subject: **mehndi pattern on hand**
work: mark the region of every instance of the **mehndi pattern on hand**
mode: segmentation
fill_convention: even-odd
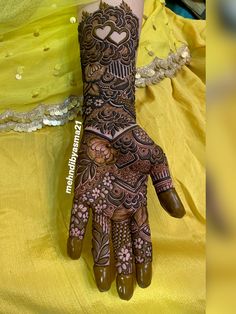
[[[88,220],[89,207],[93,215],[92,230],[93,235],[92,244],[92,252],[94,260],[94,272],[97,285],[100,291],[105,291],[110,288],[111,256],[111,237],[117,271],[116,283],[119,296],[126,300],[130,299],[133,293],[133,276],[136,263],[136,279],[141,287],[147,287],[151,282],[152,249],[151,234],[148,218],[147,205],[147,182],[149,174],[162,205],[173,217],[182,217],[185,212],[182,204],[174,188],[169,169],[167,158],[161,147],[156,144],[141,127],[136,124],[135,103],[135,59],[138,46],[138,38],[139,20],[132,12],[129,6],[123,1],[120,6],[113,7],[101,2],[98,10],[91,14],[84,12],[82,21],[79,26],[79,35],[84,85],[84,104],[83,108],[84,130],[78,157],[74,199],[71,217],[68,244],[68,254],[73,258],[79,258],[82,248],[82,242]]]

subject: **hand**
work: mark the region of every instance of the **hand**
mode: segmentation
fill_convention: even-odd
[[[127,300],[131,298],[133,293],[133,283],[134,271],[139,286],[144,288],[150,285],[152,274],[152,248],[150,228],[148,220],[147,203],[147,181],[150,174],[160,202],[163,208],[173,217],[180,218],[184,216],[185,210],[173,186],[166,157],[162,149],[154,143],[142,128],[135,124],[112,140],[100,134],[85,130],[81,143],[77,167],[77,173],[75,185],[75,193],[71,215],[69,235],[67,246],[69,256],[73,259],[77,259],[81,256],[82,244],[89,215],[89,208],[91,208],[93,218],[92,231],[93,235],[92,244],[92,250],[94,261],[94,272],[97,285],[100,291],[108,291],[111,285],[110,248],[110,234],[112,237],[112,241],[117,270],[116,284],[120,298]]]

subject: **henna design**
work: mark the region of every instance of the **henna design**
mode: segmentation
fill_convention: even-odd
[[[126,220],[121,222],[115,221],[112,222],[112,234],[114,253],[118,273],[127,274],[131,274],[133,270],[132,246],[131,241],[130,225],[130,221]]]
[[[153,140],[149,137],[145,131],[140,128],[135,128],[137,129],[134,129],[132,133],[134,138],[140,143],[144,145],[152,145],[154,144]]]
[[[146,206],[144,206],[139,209],[131,219],[131,231],[133,247],[133,250],[135,258],[135,263],[150,263],[152,260],[152,250],[151,235],[150,228],[148,220],[148,215]]]
[[[78,158],[75,186],[74,204],[72,210],[69,235],[82,240],[88,220],[88,209],[92,208],[93,218],[93,231],[92,250],[95,266],[108,266],[110,262],[110,251],[109,240],[111,232],[114,249],[116,264],[118,273],[126,275],[131,274],[133,270],[133,262],[140,264],[150,263],[152,259],[152,243],[147,211],[147,184],[148,176],[150,174],[157,194],[173,188],[173,184],[170,173],[166,156],[160,146],[156,145],[144,130],[137,125],[134,105],[135,101],[135,58],[138,45],[138,38],[139,20],[123,0],[121,5],[113,7],[101,1],[99,9],[91,14],[84,12],[83,17],[78,29],[79,35],[84,86],[84,103],[83,107],[84,131]]]
[[[90,159],[94,161],[97,165],[108,164],[114,163],[116,160],[116,150],[112,148],[109,142],[109,141],[95,137],[93,139],[92,137],[88,143],[88,155]]]
[[[108,266],[110,263],[110,247],[109,243],[110,229],[110,221],[106,216],[99,214],[95,213],[93,217],[93,225],[92,252],[94,260],[94,264],[97,266]]]
[[[131,129],[126,131],[121,135],[112,141],[102,138],[87,130],[84,133],[84,138],[82,142],[78,163],[76,180],[75,197],[79,197],[83,192],[82,201],[87,206],[91,206],[96,214],[103,214],[110,218],[119,216],[119,211],[127,209],[127,216],[133,214],[143,206],[146,206],[146,193],[147,177],[150,173],[154,184],[158,193],[173,188],[173,184],[169,172],[167,160],[161,148],[147,138],[147,134],[137,125]],[[141,144],[140,142],[144,143],[144,137],[147,144]],[[138,134],[143,134],[139,139]],[[136,138],[132,135],[136,133]]]
[[[93,127],[100,131],[103,134],[107,134],[107,135],[111,134],[113,137],[120,129],[124,129],[127,127],[132,125],[133,123],[133,119],[129,116],[126,115],[126,114],[115,111],[108,108],[105,108],[105,109],[98,112],[97,113],[93,112],[86,124],[86,129],[89,129],[89,127]]]
[[[84,236],[86,227],[88,221],[89,215],[88,207],[82,204],[84,203],[80,202],[75,197],[71,214],[70,224],[70,228],[69,235],[72,237],[76,237],[82,240]]]
[[[83,112],[85,119],[85,126],[92,126],[101,132],[108,131],[112,123],[116,122],[112,127],[111,134],[114,135],[117,129],[121,129],[135,122],[136,117],[134,108],[135,96],[135,56],[139,41],[138,34],[139,24],[139,20],[132,12],[128,5],[123,2],[120,6],[112,7],[101,2],[99,10],[91,14],[84,12],[81,23],[78,28],[81,53],[81,62],[83,70],[84,92],[84,107]],[[98,120],[96,111],[98,106],[103,107],[107,107],[104,111],[98,113]],[[95,110],[93,117],[89,118],[92,112],[91,108]],[[109,104],[113,110],[107,110]],[[122,109],[122,113],[116,109]]]
[[[87,158],[87,155],[80,151],[78,160],[77,173],[75,180],[75,186],[79,186],[79,185],[84,183],[88,181],[86,180],[92,179],[95,177],[96,171],[96,164],[89,158]]]
[[[116,241],[116,251],[117,269],[125,274],[131,273],[132,268],[130,259],[133,251],[136,263],[146,263],[152,261],[152,246],[150,236],[150,229],[148,223],[146,210],[147,178],[150,173],[157,193],[170,189],[173,185],[169,172],[167,160],[161,148],[155,144],[138,125],[126,131],[113,140],[106,139],[87,130],[84,131],[84,136],[80,150],[77,171],[75,194],[75,200],[79,200],[84,205],[76,205],[80,203],[74,203],[70,228],[70,235],[82,239],[84,235],[85,225],[87,222],[87,214],[83,215],[85,208],[92,207],[94,219],[93,228],[93,249],[94,263],[99,266],[108,266],[110,261],[106,254],[109,254],[108,247],[108,236],[110,231],[101,229],[107,226],[110,219],[114,222],[120,222],[113,229],[113,241]],[[125,228],[122,222],[130,218],[132,215],[131,223],[132,241],[121,242],[116,239],[114,232],[118,232],[116,228]],[[122,254],[127,256],[127,261],[122,261]],[[73,216],[77,209],[78,212],[76,218]]]

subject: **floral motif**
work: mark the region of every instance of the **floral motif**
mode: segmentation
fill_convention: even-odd
[[[146,250],[145,254],[146,252],[146,256],[151,257],[152,255],[152,250],[151,246],[147,246]]]
[[[144,258],[141,256],[136,256],[135,259],[137,263],[143,263],[144,262]]]
[[[117,267],[118,273],[125,273],[127,274],[132,272],[132,252],[131,245],[130,243],[126,245],[122,247],[121,247],[117,253],[117,261],[116,265]]]
[[[116,178],[108,173],[106,173],[104,178],[103,180],[103,184],[109,188],[112,188],[113,187],[112,182],[112,181]]]
[[[92,112],[92,108],[90,106],[86,108],[85,113],[87,115],[91,114]]]
[[[135,124],[135,123],[134,119],[130,116],[124,113],[119,113],[119,112],[114,110],[114,109],[111,110],[107,108],[103,110],[98,112],[95,116],[91,117],[87,120],[86,121],[85,126],[86,128],[91,127],[93,127],[97,129],[103,134],[108,134],[114,136],[117,132],[130,126]]]
[[[133,137],[132,134],[127,134],[127,135],[123,137],[116,140],[114,144],[114,148],[118,149],[123,154],[127,154],[128,152],[135,153],[137,150],[137,143]]]
[[[136,240],[135,238],[134,245],[136,249],[141,249],[144,242],[141,238],[137,238]]]
[[[104,199],[108,193],[108,191],[104,186],[101,191],[101,195]]]
[[[96,99],[94,103],[95,106],[97,107],[101,107],[104,103],[104,101],[100,99]]]
[[[78,217],[84,222],[86,222],[88,219],[88,211],[84,212],[80,212],[78,213]]]
[[[98,214],[101,214],[103,211],[104,210],[107,208],[107,205],[105,200],[99,200],[97,204],[96,204],[94,208],[95,208],[95,212]]]
[[[79,206],[76,202],[75,204],[74,202],[72,212],[74,215],[78,213],[79,212],[86,212],[87,210],[87,206],[86,208],[83,204],[79,204]]]
[[[96,62],[95,63],[89,64],[85,67],[85,78],[87,82],[93,82],[99,80],[103,75],[105,71],[105,69],[100,63]]]
[[[98,165],[109,164],[114,163],[116,160],[116,150],[112,148],[111,144],[107,140],[96,137],[89,139],[88,146],[88,150],[87,150],[89,158],[92,160]]]
[[[128,249],[129,248],[123,247],[118,254],[119,261],[120,260],[124,262],[126,262],[130,260],[131,255]]]
[[[129,264],[127,263],[121,263],[119,262],[116,264],[117,268],[119,274],[127,271]]]
[[[82,199],[83,202],[88,201],[88,192],[87,194],[83,194]]]
[[[92,191],[92,195],[96,200],[100,195],[101,191],[97,188],[96,188]]]
[[[80,229],[73,224],[71,224],[70,235],[70,236],[75,237],[77,237],[82,240],[84,236],[85,231],[84,227],[83,229]]]

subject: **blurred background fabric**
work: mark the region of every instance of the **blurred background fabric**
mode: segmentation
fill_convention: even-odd
[[[60,0],[56,2],[52,0],[45,1],[33,0],[26,0],[22,2],[6,1],[0,0],[0,80],[1,84],[0,95],[0,132],[13,130],[22,132],[35,131],[47,125],[55,126],[64,124],[73,119],[81,112],[82,100],[82,76],[80,64],[80,53],[77,30],[78,26],[77,11],[82,10],[82,4],[93,2],[93,0]],[[189,62],[190,55],[186,40],[182,41],[175,37],[166,13],[165,3],[160,0],[146,0],[144,10],[142,29],[139,46],[137,63],[136,86],[141,88],[152,84],[156,84],[166,77],[173,77],[183,66]]]
[[[182,16],[186,18],[196,19],[194,18],[196,18],[192,11],[191,10],[187,8],[184,4],[179,1],[175,0],[166,0],[166,6],[171,9],[171,10],[177,14]]]
[[[72,200],[73,195],[66,194],[66,179],[69,170],[68,163],[71,154],[75,129],[73,121],[58,127],[47,127],[36,132],[28,133],[7,132],[0,134],[0,163],[1,167],[0,186],[0,265],[1,269],[0,284],[0,314],[21,314],[110,313],[137,313],[190,314],[201,314],[205,312],[205,156],[204,152],[205,142],[205,21],[186,19],[175,14],[168,9],[164,9],[173,38],[180,42],[187,43],[191,53],[191,63],[181,69],[175,77],[167,78],[156,84],[137,89],[136,98],[137,121],[166,152],[177,190],[187,211],[187,215],[180,221],[168,216],[161,207],[150,179],[148,186],[148,205],[154,253],[153,268],[153,280],[151,286],[144,290],[136,286],[133,298],[128,303],[119,299],[114,282],[109,292],[100,293],[97,289],[93,276],[93,264],[91,250],[91,220],[86,234],[82,256],[78,261],[71,260],[66,253],[66,245]],[[148,40],[153,30],[153,24],[146,24],[143,34],[143,41]],[[157,1],[148,2],[147,10],[155,8]],[[151,30],[148,36],[148,26]]]
[[[196,18],[201,19],[205,19],[206,17],[206,5],[205,0],[180,0],[182,1],[176,0],[166,0],[166,5],[177,14],[187,18],[192,18],[192,19]]]
[[[207,20],[208,28],[207,45],[208,49],[207,58],[207,103],[208,107],[207,132],[208,139],[207,154],[208,188],[210,192],[207,197],[208,217],[208,266],[207,311],[210,314],[220,313],[231,314],[234,310],[236,306],[236,300],[234,292],[236,288],[236,273],[235,269],[236,253],[235,249],[236,243],[236,218],[235,179],[236,167],[235,158],[236,154],[235,147],[235,142],[236,92],[236,4],[235,0],[207,1],[207,9],[208,15]]]

